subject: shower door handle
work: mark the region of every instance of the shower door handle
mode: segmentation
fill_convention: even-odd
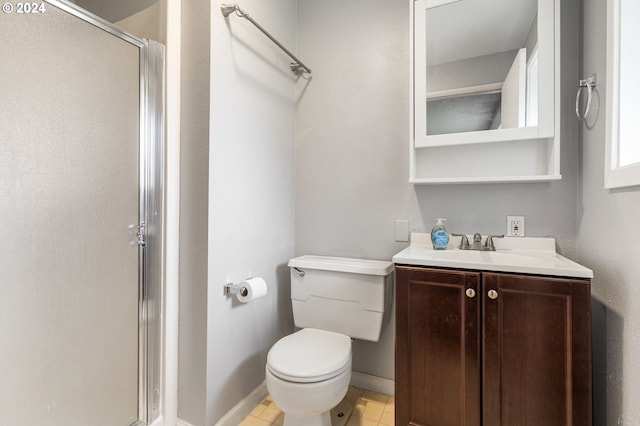
[[[130,224],[127,228],[128,230],[129,240],[129,245],[137,245],[143,247],[146,245],[145,236],[145,224],[146,223],[142,222],[138,225],[134,224]]]

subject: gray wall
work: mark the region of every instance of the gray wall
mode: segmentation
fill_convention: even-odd
[[[210,60],[210,2],[205,0],[182,0],[181,120],[180,247],[178,380],[178,417],[194,425],[206,425],[207,321],[207,271],[208,249],[207,241],[208,223],[208,187]]]
[[[263,381],[267,351],[279,337],[291,332],[293,328],[289,298],[287,260],[293,256],[293,177],[295,82],[286,58],[248,22],[232,16],[226,21],[219,12],[221,2],[183,1],[182,94],[181,211],[179,377],[179,418],[195,425],[212,425]],[[288,45],[295,45],[295,1],[279,0],[266,5],[258,0],[241,5]],[[230,282],[239,282],[251,276],[261,276],[267,280],[269,295],[244,305],[222,295],[223,284]]]
[[[582,77],[598,73],[598,87],[595,94],[592,112],[588,117],[582,131],[582,181],[579,189],[578,228],[578,252],[580,261],[594,270],[592,292],[594,299],[593,309],[595,425],[640,425],[640,368],[637,361],[638,347],[640,340],[640,249],[634,240],[640,209],[640,189],[636,187],[614,190],[603,189],[606,107],[606,0],[583,0],[582,23]]]
[[[128,32],[139,37],[166,43],[166,28],[165,22],[166,14],[166,2],[169,0],[113,0],[109,1],[99,0],[77,0],[72,2],[83,8],[118,26]]]
[[[468,87],[493,83],[503,83],[510,70],[518,51],[518,49],[508,51],[495,53],[487,55],[474,57],[427,67],[428,92]]]
[[[250,23],[233,15],[226,20],[220,12],[221,0],[212,2],[211,104],[209,154],[209,232],[207,338],[207,425],[214,423],[264,380],[267,352],[276,341],[293,330],[287,262],[294,254],[293,222],[294,205],[293,180],[295,96],[295,76],[289,69],[289,58]],[[241,6],[286,46],[295,46],[296,0],[244,0]],[[268,296],[241,305],[233,298],[222,296],[223,284],[230,282],[240,282],[251,276],[264,277],[268,287]]]
[[[394,219],[409,219],[411,228],[418,231],[429,231],[437,217],[448,217],[448,228],[455,232],[505,233],[507,214],[526,215],[526,231],[528,236],[552,236],[557,239],[559,248],[565,255],[575,256],[577,174],[578,170],[578,127],[572,115],[572,105],[578,66],[578,0],[562,0],[564,27],[562,97],[562,181],[551,183],[474,185],[413,186],[408,184],[409,140],[409,2],[391,2],[384,0],[321,1],[298,0],[298,52],[314,71],[312,82],[298,82],[299,101],[296,119],[296,254],[314,254],[389,259],[407,244],[394,242]],[[386,328],[380,343],[356,342],[354,348],[354,370],[386,378],[394,378],[394,322]]]
[[[100,0],[75,0],[74,3],[111,22],[117,22],[137,13],[151,6],[155,3],[158,3],[158,0],[112,0],[108,1]]]

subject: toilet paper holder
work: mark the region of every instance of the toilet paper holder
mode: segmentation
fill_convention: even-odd
[[[247,296],[248,292],[247,288],[233,283],[228,283],[224,285],[223,291],[223,295],[226,296],[231,296],[237,294],[239,294],[243,296]]]

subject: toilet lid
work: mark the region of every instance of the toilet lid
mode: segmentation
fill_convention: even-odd
[[[268,352],[267,367],[274,375],[284,380],[295,382],[317,382],[329,379],[338,375],[351,367],[351,340],[348,336],[318,329],[306,328],[280,339]]]

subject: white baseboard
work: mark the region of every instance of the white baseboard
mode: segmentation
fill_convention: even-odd
[[[178,419],[176,425],[177,426],[194,426],[189,423],[182,420]]]
[[[246,397],[237,404],[223,417],[214,426],[237,426],[268,394],[266,383],[264,381]],[[187,426],[191,425],[183,425]]]
[[[394,395],[395,389],[395,381],[367,374],[354,371],[352,372],[350,385],[388,395]]]

